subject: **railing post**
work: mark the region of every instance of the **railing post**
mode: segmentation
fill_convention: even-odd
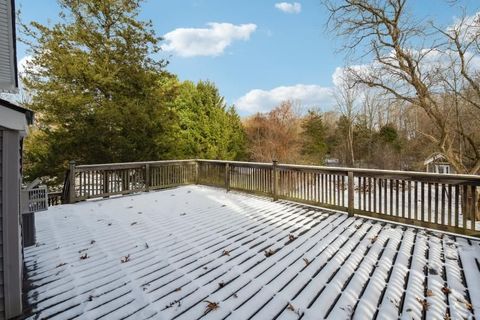
[[[195,184],[198,185],[199,183],[199,161],[197,160],[195,160]]]
[[[352,171],[348,171],[348,206],[347,213],[348,211],[348,216],[352,217],[354,214],[354,176]]]
[[[150,180],[150,164],[148,163],[146,164],[145,165],[145,191],[148,192],[150,188],[151,183]]]
[[[104,198],[108,198],[109,188],[109,181],[108,176],[109,172],[108,170],[104,170],[103,173],[103,193],[105,194]]]
[[[75,161],[70,161],[69,164],[69,188],[68,199],[68,203],[75,203],[75,165],[76,165]]]
[[[273,200],[276,201],[278,200],[278,174],[277,169],[278,161],[276,160],[271,161],[273,162],[272,166],[273,170],[272,179],[273,177],[272,186],[273,196]]]
[[[229,163],[226,163],[225,166],[225,187],[228,193],[229,190],[230,192],[230,167]]]

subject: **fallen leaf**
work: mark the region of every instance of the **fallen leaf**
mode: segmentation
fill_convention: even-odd
[[[430,289],[426,291],[426,296],[428,297],[433,296],[433,294],[432,289],[431,291]]]
[[[430,305],[426,299],[422,299],[417,297],[416,299],[422,306],[424,310],[428,310],[428,309]]]
[[[473,311],[473,307],[472,304],[466,301],[464,301],[465,305],[466,306],[468,310]]]
[[[300,313],[298,309],[297,311],[291,303],[288,303],[287,308],[287,310],[291,310],[292,311],[298,315],[300,315]]]
[[[265,254],[266,257],[268,257],[272,256],[275,252],[274,250],[270,249],[269,250],[265,250],[264,254]]]
[[[288,239],[289,237],[289,241],[293,241],[297,238],[292,234],[289,234]]]
[[[207,302],[209,304],[206,307],[204,314],[204,315],[211,311],[213,311],[219,308],[219,303],[215,302],[211,302],[207,300],[203,302]]]
[[[303,261],[306,263],[304,264],[308,266],[310,262],[309,261],[307,258],[303,258]]]
[[[176,288],[175,291],[177,292],[181,291],[182,288],[180,287],[178,288]]]
[[[125,263],[129,261],[130,261],[130,256],[129,254],[121,258],[121,263]]]
[[[230,252],[227,250],[223,250],[222,255],[223,256],[230,256]]]
[[[226,284],[222,281],[223,282],[219,282],[218,284],[220,288],[223,288],[225,285]]]
[[[447,294],[451,293],[451,289],[445,286],[445,287],[442,288],[442,292],[445,294]]]
[[[81,261],[82,260],[84,260],[90,257],[88,256],[87,252],[86,252],[80,256]]]

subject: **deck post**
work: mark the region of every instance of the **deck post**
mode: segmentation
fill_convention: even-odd
[[[69,179],[68,177],[69,183],[68,202],[69,203],[75,203],[75,165],[77,164],[73,160],[69,162]]]
[[[230,167],[229,163],[226,163],[225,166],[225,187],[228,193],[229,190],[230,192]]]
[[[109,188],[109,180],[108,178],[109,172],[108,170],[104,170],[103,173],[103,193],[105,194],[104,198],[108,198]]]
[[[151,164],[147,163],[145,165],[145,191],[148,192],[149,192],[150,187],[151,183],[150,180],[150,165]]]
[[[347,213],[348,211],[348,216],[352,217],[354,214],[354,176],[352,171],[348,171],[348,206]]]
[[[272,163],[273,172],[272,177],[273,179],[272,184],[273,196],[273,200],[276,201],[278,200],[278,172],[277,170],[278,162],[277,160],[273,160]]]
[[[195,160],[195,173],[194,173],[195,175],[194,182],[196,185],[199,184],[199,161],[197,160]]]

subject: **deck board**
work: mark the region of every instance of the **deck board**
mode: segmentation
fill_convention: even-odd
[[[53,207],[36,215],[38,245],[25,249],[25,262],[30,283],[28,298],[31,307],[30,318],[57,319],[287,319],[395,318],[437,319],[449,314],[452,319],[480,317],[480,241],[359,217],[349,217],[345,214],[284,201],[274,202],[268,199],[201,186],[186,186],[174,189]],[[218,309],[207,311],[207,301],[218,303]]]

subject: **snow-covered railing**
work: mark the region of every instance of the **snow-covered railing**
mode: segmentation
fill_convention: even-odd
[[[275,200],[282,199],[315,205],[347,212],[351,215],[358,214],[402,223],[458,233],[480,236],[479,196],[480,186],[480,176],[470,175],[436,174],[432,173],[313,166],[264,163],[208,160],[171,160],[169,161],[157,161],[77,166],[71,162],[67,183],[71,184],[68,196],[70,202],[119,194],[124,194],[195,183],[269,196]]]
[[[69,185],[67,199],[70,203],[91,198],[106,197],[114,195],[133,193],[188,184],[195,183],[196,171],[196,164],[194,160],[183,160],[179,161],[157,161],[109,164],[76,166],[74,162],[70,163],[68,178],[65,183]]]

